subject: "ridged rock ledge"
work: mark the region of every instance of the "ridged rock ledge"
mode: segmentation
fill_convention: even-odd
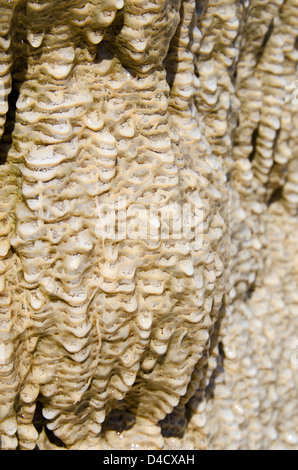
[[[0,0],[0,449],[298,449],[298,0]],[[202,211],[200,224],[190,216],[190,236],[177,238],[174,220],[168,219],[167,236],[162,236],[157,216],[149,215],[157,236],[140,237],[134,219],[139,207],[157,209],[192,207]],[[114,205],[119,219],[125,213],[135,237],[105,237],[99,229],[101,207],[107,220]],[[147,221],[143,210],[140,225]]]

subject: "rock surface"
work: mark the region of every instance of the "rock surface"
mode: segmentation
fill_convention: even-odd
[[[298,449],[298,141],[298,0],[109,0],[0,0],[0,371],[0,449],[172,449]]]

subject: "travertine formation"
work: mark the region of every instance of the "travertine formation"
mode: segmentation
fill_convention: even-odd
[[[298,0],[24,0],[0,0],[0,229],[0,449],[223,449],[298,449],[298,93]],[[186,206],[201,214],[200,220],[190,214],[188,237],[177,232],[175,218]],[[115,218],[129,227],[129,236],[110,235],[99,228]],[[165,225],[160,224],[160,215],[170,207],[173,212]],[[152,230],[143,238],[139,232],[150,225]]]

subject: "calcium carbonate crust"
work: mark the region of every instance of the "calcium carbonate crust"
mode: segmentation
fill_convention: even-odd
[[[292,93],[297,74],[298,0],[205,0],[63,0],[0,0],[0,237],[0,449],[233,449],[298,449],[297,421],[298,277],[298,120],[297,105]],[[202,210],[202,223],[193,225],[190,239],[178,239],[170,222],[167,237],[110,239],[98,231],[99,208],[117,207],[118,218],[125,212],[131,225],[139,207],[157,207],[160,211],[172,204],[179,210],[187,204]],[[146,211],[142,223],[149,220]]]

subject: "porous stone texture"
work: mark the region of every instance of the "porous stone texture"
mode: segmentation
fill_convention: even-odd
[[[269,449],[298,449],[298,73],[298,0],[32,0],[0,0],[0,353],[0,449]],[[201,210],[201,221],[191,218],[191,236],[177,238],[173,221],[169,220],[166,238],[160,232],[157,215],[169,206],[181,209],[187,205]],[[124,238],[106,237],[98,230],[100,206],[108,212],[114,204],[119,220],[125,212],[133,236]],[[153,237],[141,238],[134,223],[136,212],[154,206],[157,212]],[[149,221],[148,211],[141,216],[141,225]]]

